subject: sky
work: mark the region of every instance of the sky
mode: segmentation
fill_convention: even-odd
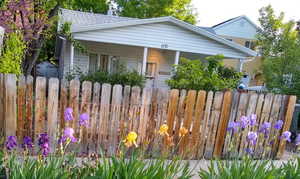
[[[276,14],[283,12],[285,13],[285,20],[289,20],[292,19],[296,20],[300,20],[300,0],[192,0],[192,4],[196,9],[198,13],[198,21],[197,25],[202,26],[211,26],[219,23],[229,19],[235,17],[242,15],[245,15],[258,25],[259,9],[270,4],[271,4]]]

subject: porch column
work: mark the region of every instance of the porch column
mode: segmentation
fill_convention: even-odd
[[[74,68],[74,47],[72,43],[71,42],[70,49],[70,70],[71,72]]]
[[[141,74],[144,75],[145,75],[146,71],[147,60],[148,54],[148,48],[146,47],[144,47],[143,60],[142,66],[142,70]]]
[[[238,67],[237,68],[238,72],[242,72],[243,68],[243,66],[245,59],[239,59]]]
[[[178,65],[179,64],[180,52],[181,51],[176,51],[174,63],[174,65]]]

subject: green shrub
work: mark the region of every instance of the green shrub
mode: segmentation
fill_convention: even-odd
[[[22,61],[24,57],[24,51],[26,47],[25,43],[21,34],[22,33],[15,32],[7,35],[5,39],[4,46],[1,57],[0,58],[0,73],[13,73],[18,75],[22,73],[22,69],[21,67]]]
[[[38,158],[38,159],[31,157],[19,158],[15,155],[11,154],[6,163],[6,176],[12,179],[27,178],[40,179],[47,178],[67,179],[70,178],[87,179],[94,178],[113,179],[117,178],[126,179],[169,179],[178,178],[183,179],[187,179],[192,177],[188,162],[181,161],[176,158],[169,160],[164,159],[146,160],[144,154],[134,151],[132,155],[128,158],[121,156],[117,156],[115,155],[110,158],[98,158],[93,160],[90,158],[76,160],[75,155],[53,156],[48,156],[45,158]]]
[[[96,162],[96,164],[85,164],[84,167],[75,169],[73,173],[75,174],[77,178],[97,178],[112,179],[116,178],[127,179],[171,179],[176,178],[187,179],[192,177],[188,162],[180,161],[176,159],[166,160],[166,159],[144,160],[145,156],[135,151],[128,159],[123,156],[114,156],[111,158],[103,158]]]
[[[288,161],[288,162],[283,164],[280,169],[281,172],[279,176],[281,177],[279,178],[286,179],[299,179],[300,177],[300,158],[296,158],[298,159]]]
[[[7,177],[13,179],[27,178],[36,179],[49,178],[66,179],[70,178],[71,174],[70,171],[72,167],[75,163],[74,157],[70,158],[64,157],[54,157],[50,156],[45,159],[39,159],[27,157],[25,157],[24,161],[22,158],[18,158],[14,155],[10,155],[9,159],[8,160],[6,168],[7,170]]]
[[[135,71],[129,71],[123,70],[115,73],[111,73],[100,71],[93,73],[88,74],[84,74],[80,72],[78,72],[74,75],[68,75],[67,79],[71,80],[72,79],[76,76],[79,76],[80,81],[85,81],[98,82],[102,84],[104,83],[108,83],[113,85],[118,84],[120,84],[124,86],[127,85],[134,86],[138,86],[143,87],[145,83],[146,79],[144,76]]]
[[[207,170],[201,169],[199,172],[199,177],[202,179],[273,179],[278,178],[278,174],[279,170],[275,168],[271,161],[266,160],[262,161],[254,160],[250,158],[245,158],[241,160],[235,160],[229,161],[231,160],[223,161],[211,161],[211,163]]]
[[[4,155],[3,151],[0,151],[0,178],[5,178],[5,174],[4,163]]]
[[[180,60],[180,64],[174,67],[174,74],[170,80],[167,80],[167,84],[172,88],[181,89],[208,90],[217,91],[227,89],[232,89],[236,88],[239,82],[241,77],[241,73],[237,72],[233,69],[224,67],[220,61],[225,57],[219,55],[215,55],[217,56],[212,56],[205,59],[206,63],[199,60],[190,60],[183,58]]]

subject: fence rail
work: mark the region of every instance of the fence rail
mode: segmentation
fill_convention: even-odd
[[[129,131],[136,131],[138,135],[138,144],[148,143],[150,151],[157,142],[156,132],[162,124],[166,123],[169,127],[169,134],[173,136],[175,143],[180,141],[178,152],[188,151],[189,157],[196,159],[204,158],[225,157],[229,155],[230,145],[233,138],[226,130],[229,121],[235,121],[244,115],[249,115],[255,113],[259,124],[268,121],[272,123],[280,119],[284,121],[283,131],[289,129],[296,100],[296,96],[291,96],[267,93],[257,93],[251,92],[247,93],[226,91],[222,92],[183,90],[152,89],[127,86],[93,83],[86,81],[81,84],[78,80],[66,81],[53,78],[48,79],[41,77],[34,78],[30,76],[21,76],[17,79],[15,75],[10,74],[6,75],[0,73],[0,130],[2,136],[16,135],[20,141],[25,136],[31,136],[36,140],[38,135],[43,132],[47,132],[51,138],[56,140],[60,132],[67,126],[73,127],[81,142],[81,151],[87,152],[96,151],[101,148],[110,155],[116,153],[119,143]],[[285,147],[285,141],[281,140],[272,144],[272,152],[263,157],[281,157]],[[236,150],[242,156],[247,147],[246,136],[250,129],[245,129],[237,141]],[[88,128],[81,129],[77,126],[79,115],[83,113],[88,113],[90,118]],[[68,107],[72,107],[75,120],[67,123],[64,119],[64,110]],[[179,141],[179,130],[182,125],[190,132]],[[256,145],[255,150],[260,150]],[[270,144],[263,142],[265,146]],[[158,146],[164,148],[162,144]]]

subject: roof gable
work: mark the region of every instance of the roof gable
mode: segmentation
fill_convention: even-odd
[[[224,36],[227,36],[240,38],[251,39],[255,39],[255,37],[259,28],[258,26],[251,21],[248,17],[244,16],[238,16],[240,17],[236,17],[223,22],[212,27],[216,33],[216,34]]]
[[[236,50],[240,52],[244,53],[244,55],[249,57],[258,55],[257,53],[247,48],[225,39],[204,29],[182,21],[177,19],[173,17],[163,17],[144,19],[126,18],[115,16],[109,16],[101,14],[86,13],[77,11],[63,10],[62,13],[62,19],[66,20],[70,19],[73,20],[71,32],[76,33],[85,32],[89,31],[102,30],[125,27],[140,25],[150,24],[167,22],[185,29],[199,35],[203,36],[223,45],[227,46]],[[88,22],[84,22],[86,18]]]

